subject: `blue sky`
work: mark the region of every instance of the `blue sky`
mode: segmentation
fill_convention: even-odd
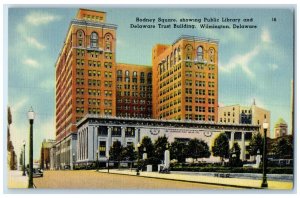
[[[255,97],[256,104],[271,111],[271,134],[273,134],[273,126],[280,116],[290,125],[290,113],[291,81],[293,77],[293,15],[291,10],[274,8],[270,9],[231,9],[187,8],[183,9],[175,8],[170,9],[162,8],[111,8],[107,6],[96,8],[91,8],[107,12],[107,23],[118,24],[117,35],[117,62],[151,65],[151,49],[157,43],[172,44],[180,35],[190,35],[219,39],[219,103],[225,105],[239,104],[244,105],[250,105]],[[28,133],[29,129],[27,117],[27,112],[31,105],[37,114],[34,127],[35,144],[34,149],[34,158],[38,160],[40,152],[40,146],[43,139],[55,139],[55,70],[54,65],[66,35],[71,19],[75,18],[78,8],[10,8],[8,14],[8,104],[12,109],[13,123],[11,127],[12,139],[16,150],[19,156],[21,144],[24,139],[28,142]],[[174,18],[178,20],[182,18],[224,17],[235,18],[253,18],[258,28],[250,30],[240,29],[221,30],[213,29],[130,29],[129,25],[135,22],[136,17],[145,18]],[[271,21],[271,17],[276,17],[276,22]]]

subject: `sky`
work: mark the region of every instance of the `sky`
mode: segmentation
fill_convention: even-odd
[[[219,39],[219,105],[230,105],[239,104],[248,106],[252,104],[254,98],[258,106],[271,111],[271,137],[273,137],[273,131],[274,123],[281,117],[290,125],[291,81],[293,77],[293,10],[274,8],[264,9],[242,8],[203,8],[199,7],[173,8],[111,7],[107,6],[95,7],[89,8],[107,12],[107,23],[118,24],[116,58],[117,62],[147,65],[151,65],[151,57],[152,47],[158,43],[172,44],[180,35],[188,35]],[[45,139],[55,139],[55,63],[65,38],[71,20],[75,18],[78,7],[69,8],[26,8],[8,8],[8,64],[7,68],[8,82],[8,91],[7,106],[11,107],[13,123],[11,127],[11,136],[18,158],[23,140],[28,144],[29,128],[27,113],[31,106],[37,114],[34,125],[34,159],[39,159],[41,143]],[[224,17],[233,18],[253,18],[253,24],[257,25],[257,29],[161,29],[129,29],[130,24],[136,24],[135,17],[146,18],[173,18],[178,20],[182,18],[220,18]],[[276,18],[275,23],[271,18]]]

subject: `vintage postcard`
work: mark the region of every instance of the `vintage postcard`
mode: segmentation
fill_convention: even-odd
[[[173,5],[131,6],[111,6],[107,5],[56,7],[34,6],[22,7],[6,5],[8,29],[5,33],[7,44],[4,48],[7,52],[8,97],[5,106],[7,114],[7,148],[5,177],[7,192],[13,192],[17,188],[23,188],[32,193],[40,189],[57,190],[67,189],[104,190],[135,190],[139,192],[161,190],[190,190],[196,193],[206,190],[225,189],[236,190],[247,189],[249,193],[261,190],[271,194],[275,189],[291,194],[294,189],[294,123],[295,5],[265,6],[233,6],[229,7],[192,5],[180,6]]]

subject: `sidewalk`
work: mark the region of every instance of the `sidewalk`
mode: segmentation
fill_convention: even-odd
[[[261,189],[261,180],[244,179],[238,178],[224,178],[208,176],[191,175],[175,174],[163,174],[156,172],[140,172],[140,176],[144,177],[155,178],[172,180],[181,181],[192,182],[210,184],[237,187],[255,189]],[[293,188],[293,182],[273,181],[268,181],[268,185],[269,185],[268,189],[277,190],[292,190]],[[115,174],[135,175],[136,177],[136,172],[135,170],[129,171],[131,170],[125,170],[109,169],[110,173]],[[99,170],[99,172],[107,173],[106,169],[102,170]]]
[[[21,175],[24,173],[22,171],[16,170],[9,170],[7,176],[8,181],[7,185],[9,189],[22,188],[28,188],[28,179],[27,175],[25,176]]]

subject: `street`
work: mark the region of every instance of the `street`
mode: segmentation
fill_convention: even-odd
[[[34,178],[34,183],[37,189],[49,189],[47,188],[55,189],[116,189],[128,189],[132,190],[145,189],[185,189],[195,189],[193,190],[202,189],[236,189],[232,187],[227,187],[221,186],[187,182],[175,181],[161,179],[149,178],[134,176],[123,175],[95,172],[95,170],[80,170],[76,171],[44,171],[44,177],[38,178]]]

